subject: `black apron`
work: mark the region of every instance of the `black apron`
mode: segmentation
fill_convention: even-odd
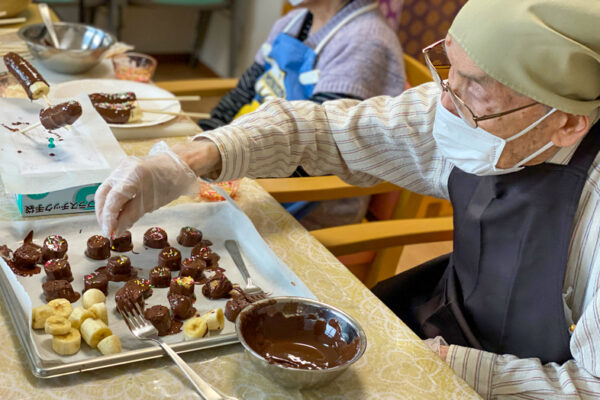
[[[478,176],[466,173],[455,167],[451,172],[448,183],[450,199],[454,209],[454,247],[451,255],[441,257],[377,284],[372,291],[422,338],[441,335],[448,343],[476,348],[500,354],[512,354],[521,358],[538,357],[543,362],[563,362],[571,358],[569,347],[570,334],[564,312],[562,290],[574,218],[588,171],[600,148],[600,123],[596,123],[579,145],[571,161],[566,165],[544,163],[513,173],[495,176]]]

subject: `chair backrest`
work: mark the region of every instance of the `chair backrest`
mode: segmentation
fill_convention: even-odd
[[[423,48],[439,39],[444,38],[455,16],[467,0],[404,0],[398,33],[404,52],[423,63],[424,59],[421,52]]]

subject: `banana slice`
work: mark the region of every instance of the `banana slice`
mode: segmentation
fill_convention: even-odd
[[[185,339],[188,340],[198,339],[199,338],[204,337],[208,330],[207,325],[205,320],[199,317],[194,317],[185,321],[183,327],[183,331]]]
[[[206,322],[208,330],[220,330],[224,328],[224,314],[222,308],[215,308],[199,317]]]
[[[103,339],[98,343],[97,347],[103,355],[120,353],[122,350],[120,341],[119,337],[115,335],[111,335]]]
[[[113,334],[108,327],[102,320],[97,319],[87,318],[81,325],[80,329],[82,337],[87,344],[92,348],[96,348],[99,342],[103,339]]]
[[[39,81],[32,83],[29,88],[32,94],[32,99],[37,99],[49,93],[49,87],[46,83]]]
[[[142,120],[143,115],[142,111],[140,111],[139,105],[137,101],[134,101],[131,109],[129,118],[128,123],[131,123],[138,122]]]
[[[100,319],[101,320],[108,325],[108,314],[107,310],[106,305],[105,303],[97,303],[92,305],[89,309],[96,319]]]
[[[71,329],[71,324],[69,320],[62,316],[58,315],[51,315],[46,319],[44,327],[47,334],[56,335],[65,335],[69,333]]]
[[[96,288],[92,288],[85,291],[82,296],[82,304],[85,309],[89,309],[93,305],[99,303],[103,303],[106,301],[106,297],[103,292]]]
[[[54,310],[50,306],[46,304],[46,305],[39,306],[32,309],[32,329],[43,329],[45,326],[45,322],[47,318],[54,314]]]
[[[81,325],[86,319],[91,318],[95,318],[95,314],[91,311],[87,310],[80,306],[74,308],[71,314],[68,318],[73,328],[79,329]]]
[[[48,304],[53,310],[53,314],[56,315],[63,316],[64,318],[68,318],[72,311],[72,307],[70,302],[66,299],[62,298],[51,300]]]
[[[79,330],[72,328],[67,334],[63,335],[57,335],[53,336],[52,341],[52,349],[57,353],[61,355],[71,355],[76,353],[79,351],[81,343],[81,336]]]

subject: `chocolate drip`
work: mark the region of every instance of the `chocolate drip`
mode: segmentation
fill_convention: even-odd
[[[33,94],[30,89],[31,85],[37,82],[42,82],[49,86],[48,84],[41,75],[31,64],[16,53],[10,52],[5,54],[3,58],[8,71],[16,78],[27,93],[30,100],[33,100]]]
[[[45,108],[40,111],[40,121],[45,128],[50,130],[53,129],[57,129],[74,123],[82,114],[82,109],[80,104],[76,101],[69,101],[53,106]]]

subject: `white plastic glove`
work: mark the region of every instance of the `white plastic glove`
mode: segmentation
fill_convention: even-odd
[[[128,157],[118,166],[96,191],[95,198],[95,207],[96,215],[104,236],[118,235],[130,227],[146,213],[155,210],[185,194],[191,195],[197,192],[199,188],[199,180],[193,171],[174,153],[163,142],[152,148],[150,155],[141,158],[135,157]]]
[[[442,336],[437,336],[434,338],[430,338],[423,340],[424,344],[426,345],[434,352],[438,355],[440,355],[440,347],[443,346],[448,346],[448,344]]]

